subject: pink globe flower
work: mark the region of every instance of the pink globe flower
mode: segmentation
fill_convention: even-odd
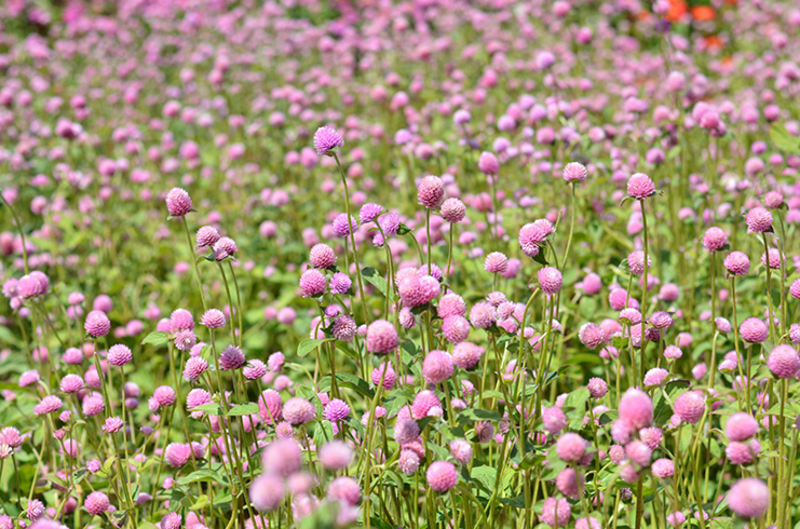
[[[422,372],[424,379],[430,384],[436,385],[442,383],[453,375],[454,369],[454,363],[451,355],[445,351],[433,350],[428,353],[423,361]]]
[[[563,280],[561,272],[554,267],[546,266],[538,271],[538,278],[541,289],[546,294],[550,296],[557,294],[560,290],[562,286]]]
[[[653,474],[657,477],[663,479],[668,479],[674,475],[674,464],[672,460],[666,458],[662,458],[657,460],[652,464],[651,469]]]
[[[689,391],[679,396],[674,403],[674,412],[682,422],[694,424],[698,422],[704,414],[706,407],[705,399],[700,393],[693,391]]]
[[[226,322],[225,316],[223,312],[217,309],[212,308],[206,311],[201,318],[201,324],[205,326],[210,329],[217,329],[225,326]]]
[[[323,126],[316,131],[313,138],[313,145],[317,154],[321,156],[333,156],[336,151],[341,147],[344,146],[344,138],[335,129],[329,126]]]
[[[500,166],[499,162],[496,156],[492,153],[487,151],[483,151],[479,156],[478,165],[479,170],[483,173],[487,175],[494,175],[499,172]]]
[[[299,285],[303,296],[309,298],[318,297],[325,293],[327,283],[324,274],[316,269],[309,269],[302,274],[299,281]]]
[[[606,333],[601,327],[593,323],[589,322],[582,325],[579,330],[578,335],[579,339],[583,345],[593,350],[606,341]]]
[[[771,212],[765,208],[759,206],[751,209],[746,216],[746,223],[748,227],[748,233],[761,233],[771,231],[773,219]]]
[[[769,331],[768,325],[762,320],[758,318],[752,317],[742,322],[739,329],[740,335],[745,341],[753,343],[760,343],[766,341]]]
[[[787,345],[777,345],[769,354],[767,361],[767,365],[772,374],[776,377],[782,379],[792,379],[800,370],[800,356],[794,347]]]
[[[578,162],[570,162],[564,167],[562,175],[566,182],[583,183],[586,181],[588,174],[586,167],[582,164]]]
[[[89,494],[84,501],[84,505],[89,513],[93,515],[99,515],[105,513],[108,509],[110,505],[109,499],[107,495],[100,491],[96,491]]]
[[[725,426],[725,433],[730,441],[743,441],[752,437],[758,432],[758,421],[749,413],[739,412],[732,415],[728,420]]]
[[[220,236],[217,230],[212,226],[203,226],[197,231],[196,238],[196,248],[203,248],[212,247],[220,240]]]
[[[417,195],[419,204],[429,209],[436,209],[441,205],[444,198],[444,185],[442,181],[438,176],[428,175],[423,178],[419,183],[417,189]]]
[[[337,259],[335,252],[330,246],[324,243],[319,243],[312,247],[309,254],[309,260],[314,267],[322,269],[326,269],[334,265]]]
[[[117,344],[110,347],[107,354],[108,363],[112,365],[120,367],[132,361],[132,353],[129,347],[123,344]]]
[[[639,390],[631,388],[620,398],[619,413],[620,418],[628,422],[636,429],[642,429],[651,425],[653,414],[653,405],[649,396],[643,392]]]
[[[102,337],[107,335],[110,331],[111,324],[105,312],[97,310],[92,310],[87,316],[84,324],[84,328],[88,335],[95,337]]]
[[[164,455],[165,460],[172,468],[179,468],[186,464],[191,456],[191,447],[185,443],[170,443],[166,448]]]
[[[455,487],[458,481],[458,471],[452,463],[445,461],[436,461],[430,465],[426,473],[427,482],[431,489],[437,492],[446,492]]]
[[[723,263],[725,267],[731,275],[744,275],[749,271],[750,265],[750,261],[746,254],[738,251],[735,251],[726,256]]]
[[[627,186],[627,194],[632,197],[638,199],[643,200],[655,193],[655,185],[649,176],[643,173],[635,173],[628,179]]]
[[[283,406],[282,414],[286,421],[293,425],[298,425],[308,423],[314,420],[316,413],[316,409],[312,403],[304,399],[297,397],[295,397],[288,400]]]
[[[551,527],[567,528],[571,514],[571,509],[570,505],[566,500],[550,497],[545,500],[542,508],[542,512],[540,517],[542,522]]]
[[[280,476],[272,474],[263,474],[254,480],[250,487],[249,492],[250,499],[257,510],[264,512],[268,512],[277,508],[283,499],[285,492],[283,482]]]
[[[770,502],[770,492],[768,486],[761,480],[757,478],[744,478],[735,483],[728,492],[727,497],[727,501],[730,508],[737,515],[748,519],[759,518],[765,514]]]
[[[728,244],[727,235],[721,228],[715,227],[710,227],[705,233],[703,239],[703,245],[706,250],[710,252],[718,251],[724,248]]]
[[[502,252],[492,252],[486,256],[484,263],[484,269],[490,273],[502,274],[507,270],[508,264],[508,259]]]
[[[462,201],[457,198],[449,198],[443,202],[440,211],[441,216],[449,223],[454,224],[461,222],[466,217],[466,207]]]
[[[556,451],[560,459],[567,462],[577,462],[583,457],[586,452],[587,443],[580,435],[570,432],[560,436],[556,444]]]
[[[173,217],[182,217],[192,211],[193,204],[188,192],[180,188],[174,188],[168,192],[166,198],[166,203],[169,214]]]
[[[396,350],[399,344],[399,338],[396,330],[392,324],[385,320],[376,320],[369,325],[367,332],[366,346],[368,351],[374,354],[386,354]]]

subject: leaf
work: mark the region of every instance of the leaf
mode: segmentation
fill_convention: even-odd
[[[538,254],[534,256],[533,255],[533,260],[538,263],[544,266],[548,266],[549,264],[544,255],[544,251],[540,250]]]
[[[202,411],[207,413],[213,416],[222,416],[222,410],[219,404],[213,402],[194,407],[189,411]]]
[[[103,464],[102,471],[107,474],[109,474],[112,467],[117,458],[116,456],[112,456],[105,460]]]
[[[297,351],[297,355],[302,358],[306,356],[309,352],[318,347],[325,342],[332,341],[330,338],[326,339],[312,339],[308,338],[303,340],[298,344]]]
[[[397,235],[405,235],[409,233],[411,233],[412,230],[406,225],[404,223],[400,223],[399,227],[397,231]]]
[[[170,335],[166,332],[160,331],[153,331],[144,338],[141,343],[143,344],[152,344],[153,346],[158,347],[167,343]]]
[[[669,401],[674,402],[675,398],[686,390],[690,385],[689,380],[674,380],[667,383],[655,405],[653,422],[657,425],[665,423],[672,415],[672,406]],[[665,395],[669,397],[668,400]]]
[[[186,503],[190,503],[188,497],[182,502],[187,509],[191,511],[197,511],[205,507],[210,504],[209,497],[204,494],[199,496],[194,504],[186,505]]]
[[[796,154],[800,154],[800,139],[793,136],[788,132],[784,125],[780,124],[775,124],[770,127],[769,135],[775,147],[781,150]]]
[[[199,470],[180,478],[176,481],[180,485],[185,485],[197,482],[214,482],[228,485],[227,484],[227,480],[222,476],[216,472],[209,470]]]
[[[250,415],[258,413],[259,409],[258,405],[254,403],[244,403],[246,404],[241,404],[234,407],[228,412],[227,416],[237,416]]]
[[[379,274],[375,268],[367,267],[362,270],[362,277],[368,282],[374,286],[386,297],[388,288],[387,281]]]
[[[374,397],[374,393],[367,382],[357,376],[344,372],[337,372],[336,375],[340,387],[345,387],[353,390],[366,397],[371,399]],[[331,388],[331,375],[326,375],[320,382],[319,387],[321,391],[325,391]]]
[[[458,415],[459,424],[464,424],[468,422],[485,421],[500,421],[503,417],[499,413],[491,411],[479,409],[466,409],[461,412]]]
[[[525,508],[525,498],[524,494],[520,494],[520,495],[514,498],[499,498],[500,502],[506,505],[517,508]]]
[[[495,487],[495,483],[497,474],[497,469],[484,465],[482,466],[474,467],[471,474],[471,478],[485,487],[487,491],[493,491]]]

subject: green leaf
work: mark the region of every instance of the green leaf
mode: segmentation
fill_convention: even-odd
[[[769,133],[771,139],[776,148],[791,153],[800,154],[800,139],[793,136],[787,131],[784,125],[780,124],[775,124],[771,126]]]
[[[216,472],[209,470],[199,470],[180,478],[176,481],[180,485],[185,485],[197,482],[214,482],[228,485],[227,484],[227,480],[222,476]]]
[[[349,388],[370,399],[374,397],[374,393],[367,382],[357,376],[344,372],[337,372],[336,375],[340,387]],[[319,389],[322,391],[326,391],[330,389],[331,385],[331,375],[327,375],[319,382]]]
[[[257,414],[259,410],[258,404],[254,403],[244,403],[246,404],[241,404],[234,407],[228,412],[227,416],[239,416]]]
[[[485,421],[500,421],[503,417],[499,413],[491,411],[479,409],[466,409],[461,412],[458,415],[459,424],[464,424],[468,422]]]
[[[324,343],[333,340],[329,338],[327,339],[312,339],[308,338],[303,340],[298,344],[297,351],[297,355],[301,358],[305,356],[311,351],[319,346]]]
[[[222,416],[222,410],[219,404],[213,402],[194,407],[189,411],[201,411],[205,412],[210,415],[215,416]]]
[[[367,267],[362,270],[362,277],[368,282],[374,286],[386,297],[388,288],[387,281],[379,274],[375,268]]]
[[[514,498],[499,498],[500,502],[506,505],[517,508],[525,508],[525,498],[524,494],[520,494],[520,495]]]
[[[485,487],[489,491],[494,491],[497,473],[497,469],[484,465],[483,466],[473,467],[471,475],[472,479]]]
[[[411,233],[412,230],[406,225],[404,223],[400,223],[399,227],[397,231],[397,235],[405,235],[409,233]]]
[[[141,343],[143,344],[151,344],[156,347],[163,345],[167,343],[170,335],[166,332],[160,331],[153,331],[145,337]]]

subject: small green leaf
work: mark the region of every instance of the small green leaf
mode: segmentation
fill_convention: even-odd
[[[180,485],[185,485],[197,482],[214,482],[227,485],[227,480],[222,476],[216,472],[209,470],[199,470],[180,478],[176,481]]]
[[[167,343],[170,335],[166,332],[160,331],[153,331],[145,337],[141,343],[143,344],[151,344],[157,347],[163,345]]]
[[[250,415],[258,413],[259,409],[258,405],[254,403],[247,403],[245,404],[241,404],[234,407],[228,412],[227,416],[237,416]]]
[[[314,349],[318,347],[322,344],[331,340],[330,338],[326,339],[313,339],[307,338],[302,341],[298,344],[297,351],[297,355],[301,358],[305,356]]]
[[[189,411],[201,411],[205,412],[210,415],[215,416],[222,416],[222,410],[219,404],[213,402],[194,407]]]
[[[776,148],[791,153],[800,154],[800,138],[792,136],[782,124],[775,124],[771,126],[769,133],[771,139]]]

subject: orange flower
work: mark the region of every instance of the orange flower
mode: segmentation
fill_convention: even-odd
[[[682,15],[686,13],[688,9],[688,3],[684,0],[670,0],[670,6],[668,11],[665,16],[666,20],[670,22],[675,22],[680,19]]]
[[[713,8],[709,6],[697,6],[691,9],[692,16],[697,20],[702,21],[710,21],[715,19],[716,14]]]
[[[717,35],[711,35],[703,37],[703,39],[707,49],[712,50],[720,50],[723,46],[723,42],[721,38]]]

